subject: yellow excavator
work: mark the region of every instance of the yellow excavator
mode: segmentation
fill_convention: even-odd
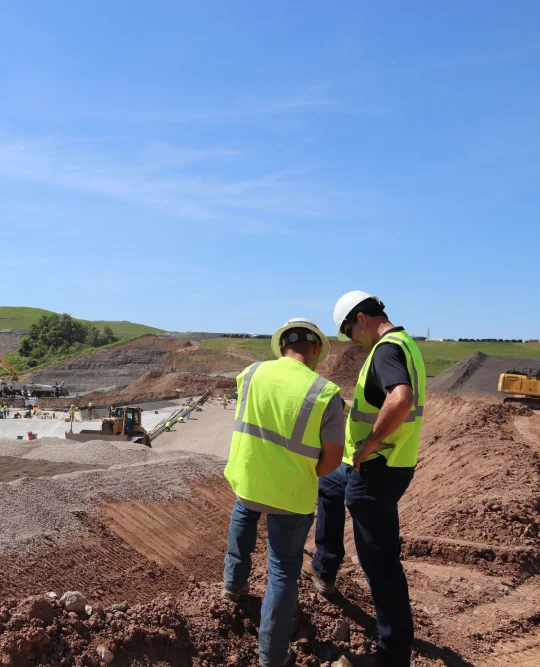
[[[509,370],[499,376],[498,391],[502,393],[513,394],[504,399],[503,403],[519,403],[527,406],[533,409],[540,409],[540,370],[536,369],[524,370]]]
[[[0,365],[4,367],[11,375],[12,381],[18,382],[18,375],[16,371],[12,365],[4,358],[0,358]]]
[[[142,425],[142,409],[139,407],[128,407],[127,406],[113,408],[111,416],[102,419],[100,430],[84,429],[80,433],[66,432],[66,439],[84,442],[91,440],[122,441],[138,442],[151,448],[151,440],[146,430]]]

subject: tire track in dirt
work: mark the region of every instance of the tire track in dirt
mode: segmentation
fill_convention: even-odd
[[[150,560],[161,566],[173,565],[185,574],[192,574],[194,561],[207,562],[206,576],[221,577],[222,560],[231,511],[235,499],[226,482],[218,479],[211,489],[200,485],[193,488],[196,498],[193,502],[184,500],[172,500],[159,503],[138,500],[129,502],[111,501],[101,505],[101,515],[108,528],[131,547]]]

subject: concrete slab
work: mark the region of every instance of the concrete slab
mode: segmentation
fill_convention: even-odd
[[[171,432],[162,434],[152,442],[152,448],[161,452],[188,451],[214,455],[224,459],[228,458],[233,429],[236,406],[236,402],[230,403],[225,410],[222,404],[213,401],[204,405],[202,412],[194,412],[192,418],[183,423],[176,424]]]
[[[28,432],[33,432],[39,437],[54,437],[65,438],[65,432],[69,430],[70,424],[61,417],[65,413],[56,413],[57,419],[42,419],[35,417],[31,419],[13,419],[14,410],[8,419],[0,419],[0,437],[17,439],[17,436],[23,436],[24,441],[28,439]],[[167,418],[183,404],[183,400],[173,400],[171,401],[161,401],[153,403],[144,404],[142,418],[144,428],[149,431],[162,421]],[[78,433],[83,429],[100,429],[101,422],[96,419],[90,421],[86,420],[81,421],[77,420],[73,426],[73,432]],[[102,416],[105,416],[105,411],[101,411]]]

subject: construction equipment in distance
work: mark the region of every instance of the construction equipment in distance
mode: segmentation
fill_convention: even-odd
[[[34,383],[30,384],[25,384],[19,383],[18,373],[10,363],[4,358],[0,358],[0,366],[3,366],[11,375],[11,382],[7,382],[0,378],[0,396],[9,397],[19,396],[26,397],[34,397],[38,398],[45,397],[54,397],[56,398],[69,396],[68,390],[64,388],[64,381],[59,386],[56,381],[54,385],[38,384]]]
[[[99,440],[127,442],[138,442],[151,448],[151,441],[149,435],[142,425],[142,409],[139,407],[125,407],[115,407],[111,417],[102,418],[100,430],[83,429],[80,433],[66,432],[66,439],[84,442],[91,440]]]
[[[527,406],[533,409],[540,409],[540,370],[536,369],[530,369],[526,370],[509,370],[499,376],[498,391],[502,393],[514,394],[504,399],[503,403],[519,403]]]

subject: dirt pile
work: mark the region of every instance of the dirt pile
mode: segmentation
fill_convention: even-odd
[[[540,569],[540,507],[538,503],[540,492],[540,451],[537,438],[540,433],[539,417],[527,408],[519,405],[492,403],[475,399],[430,395],[426,408],[420,460],[413,483],[400,504],[403,532],[411,553],[427,554],[434,553],[444,559],[468,561],[483,560],[488,563],[517,570],[523,568]],[[538,428],[538,436],[532,431]]]
[[[497,389],[500,374],[510,370],[518,370],[534,368],[540,369],[540,358],[499,357],[486,355],[481,352],[477,352],[452,366],[429,382],[429,389],[433,392],[458,394],[463,393],[483,393],[500,396]]]
[[[99,392],[92,392],[73,399],[60,400],[56,399],[46,404],[51,408],[61,409],[73,403],[79,407],[84,407],[91,401],[98,407],[104,407],[108,405],[133,404],[140,402],[180,397],[185,398],[202,395],[209,390],[212,395],[222,395],[236,388],[236,379],[219,376],[214,376],[165,372],[158,368],[149,370],[129,385],[120,391]]]
[[[154,660],[172,659],[175,653],[187,655],[190,646],[189,635],[178,603],[167,597],[160,598],[148,604],[131,607],[126,603],[121,603],[105,609],[98,604],[88,608],[88,613],[67,612],[57,600],[45,596],[28,598],[17,604],[14,600],[7,600],[0,612],[0,653],[3,665],[49,665],[98,666],[116,659],[120,663],[137,664],[137,653],[142,649],[145,656],[145,665]],[[174,664],[188,664],[186,660]]]
[[[143,375],[150,368],[156,365],[162,369],[172,365],[175,355],[179,350],[189,347],[190,343],[181,339],[171,339],[148,335],[108,349],[99,350],[59,363],[44,370],[36,372],[24,377],[26,382],[64,382],[71,394],[91,391],[107,387],[124,387]]]
[[[360,370],[367,357],[367,353],[360,347],[347,344],[348,346],[334,363],[327,378],[336,384],[341,387],[343,396],[352,397],[358,378]]]

